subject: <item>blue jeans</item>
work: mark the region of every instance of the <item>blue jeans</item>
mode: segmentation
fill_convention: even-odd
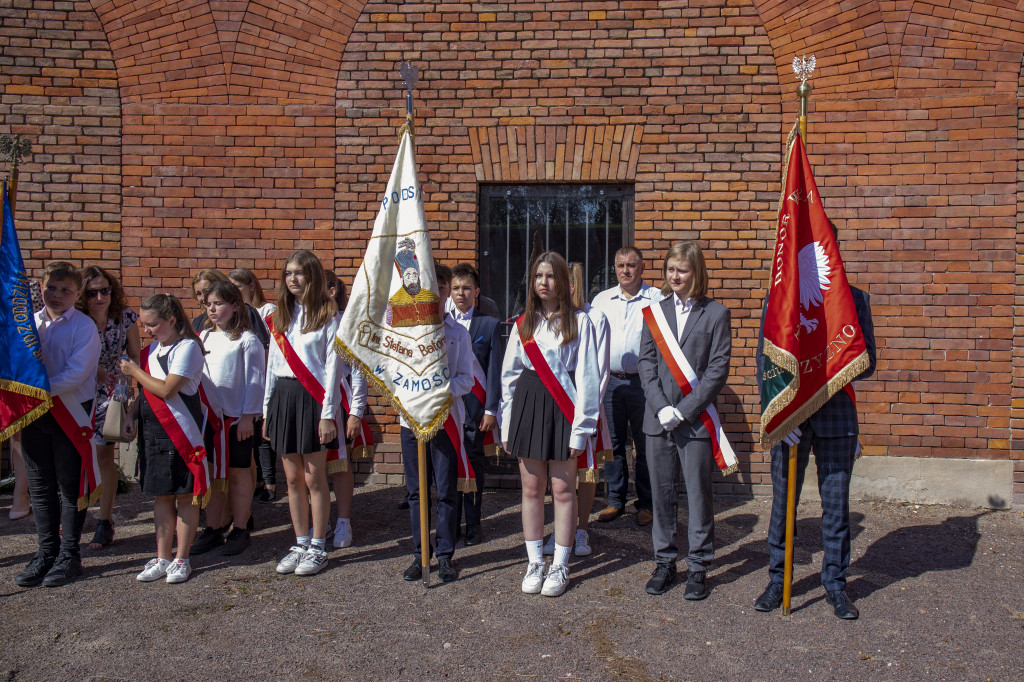
[[[646,401],[638,374],[623,379],[611,374],[604,400],[604,406],[613,447],[613,461],[603,464],[608,487],[608,506],[624,508],[628,496],[629,468],[626,453],[626,445],[632,440],[636,454],[634,475],[637,498],[636,505],[638,509],[652,510],[651,482],[648,472],[646,452],[646,437],[642,430]]]

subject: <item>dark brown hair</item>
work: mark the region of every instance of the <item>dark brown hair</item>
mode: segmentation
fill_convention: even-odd
[[[160,319],[165,320],[175,319],[174,329],[180,337],[192,340],[199,344],[204,356],[206,352],[201,340],[186,317],[180,300],[171,294],[161,293],[152,295],[142,301],[141,310],[155,312]]]
[[[210,287],[204,291],[204,303],[207,303],[211,294],[215,294],[225,303],[236,306],[236,309],[224,329],[231,340],[237,340],[245,330],[250,329],[250,321],[247,307],[240,289],[234,282],[212,282]],[[205,324],[205,329],[213,329],[216,325],[207,317]]]
[[[533,337],[536,323],[536,317],[543,309],[543,304],[536,292],[535,281],[539,265],[545,263],[549,264],[554,272],[557,289],[558,309],[555,314],[558,318],[557,327],[562,337],[562,345],[568,344],[578,337],[578,328],[576,316],[576,307],[572,301],[569,286],[569,269],[563,257],[556,252],[548,251],[540,254],[530,266],[525,311],[520,333],[524,340]]]
[[[83,283],[78,269],[70,263],[63,261],[56,261],[47,265],[42,274],[40,283],[44,283],[51,279],[71,281],[77,288],[82,288]]]
[[[300,332],[307,333],[320,329],[329,323],[337,313],[337,308],[334,302],[328,295],[326,289],[324,270],[318,258],[308,250],[303,249],[295,252],[287,259],[282,267],[278,291],[277,306],[272,317],[274,329],[284,333],[290,326],[294,313],[294,306],[296,302],[306,308],[306,317]],[[299,301],[291,293],[285,283],[286,270],[292,262],[299,266],[306,282],[306,287]]]
[[[333,271],[325,270],[325,281],[328,292],[331,288],[335,289],[334,301],[339,313],[345,309],[347,302],[347,291],[344,283]]]
[[[79,272],[82,282],[82,292],[74,307],[88,315],[86,288],[91,280],[100,277],[106,279],[111,290],[110,302],[107,313],[108,319],[119,322],[127,305],[125,293],[118,279],[111,273],[98,266],[90,265],[82,268]]]
[[[475,267],[469,263],[464,262],[456,265],[452,268],[451,272],[453,281],[456,278],[471,278],[473,282],[474,288],[479,288],[479,275]]]
[[[258,308],[264,306],[267,301],[259,279],[252,270],[245,268],[237,268],[232,270],[228,274],[228,278],[233,281],[241,283],[252,288],[252,306]]]

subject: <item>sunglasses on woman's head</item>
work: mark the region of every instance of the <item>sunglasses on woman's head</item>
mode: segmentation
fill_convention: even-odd
[[[102,287],[104,288],[92,289],[86,289],[85,294],[87,298],[95,298],[101,296],[106,296],[110,295],[111,291],[111,287]]]

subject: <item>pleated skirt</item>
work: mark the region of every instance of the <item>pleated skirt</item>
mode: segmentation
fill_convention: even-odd
[[[509,448],[513,456],[542,461],[565,461],[569,459],[569,444],[572,427],[535,371],[525,369],[520,376],[513,394],[509,434]]]
[[[319,437],[319,427],[322,411],[320,404],[311,396],[296,378],[278,378],[276,382],[267,407],[266,428],[269,440],[275,452],[283,454],[309,454],[337,447],[337,438],[328,443],[321,443]]]

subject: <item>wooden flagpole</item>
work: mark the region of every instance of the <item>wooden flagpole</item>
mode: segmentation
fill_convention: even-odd
[[[785,449],[788,456],[787,490],[784,576],[782,606],[782,616],[791,615],[791,606],[796,504],[797,454],[798,446],[786,444]],[[799,125],[801,136],[805,145],[807,144],[807,119],[808,103],[811,87],[807,81],[815,67],[815,59],[813,55],[809,58],[793,58],[793,70],[801,80],[797,91],[800,101]]]

